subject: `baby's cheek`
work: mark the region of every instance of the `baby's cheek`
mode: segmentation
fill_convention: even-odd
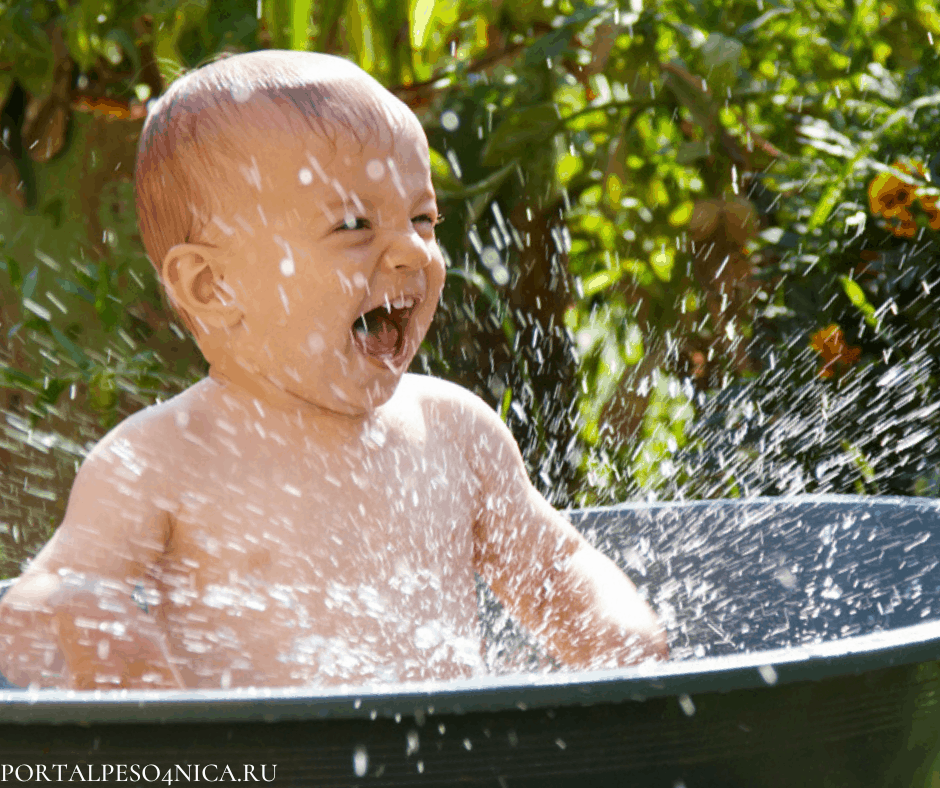
[[[352,299],[359,300],[364,298],[368,289],[368,279],[362,272],[357,270],[351,272],[348,270],[344,271],[337,268],[333,268],[332,273],[334,278],[331,283],[328,278],[324,283],[324,290],[334,290],[338,288],[343,295]]]

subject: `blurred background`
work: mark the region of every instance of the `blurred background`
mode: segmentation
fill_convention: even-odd
[[[932,0],[773,2],[769,0],[629,0],[618,5],[549,0],[139,0],[0,0],[0,576],[15,576],[61,520],[76,468],[95,442],[124,416],[182,390],[206,373],[201,354],[166,304],[136,234],[132,182],[135,147],[147,106],[174,78],[222,53],[284,47],[340,54],[361,65],[415,110],[427,130],[444,223],[438,230],[449,268],[443,305],[413,369],[454,380],[485,398],[513,429],[537,487],[559,508],[629,500],[733,497],[818,492],[938,496],[938,361],[940,346],[940,190],[940,16]]]

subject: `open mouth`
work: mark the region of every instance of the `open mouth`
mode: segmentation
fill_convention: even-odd
[[[359,316],[353,325],[352,331],[353,341],[363,354],[383,364],[395,363],[404,355],[406,332],[410,319],[418,304],[418,299],[411,297],[401,297],[392,301],[367,311]]]

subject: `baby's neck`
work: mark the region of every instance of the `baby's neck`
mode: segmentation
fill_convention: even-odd
[[[285,422],[294,430],[299,430],[304,433],[344,441],[357,441],[369,430],[376,417],[375,411],[351,415],[335,412],[303,399],[285,390],[262,376],[253,374],[236,363],[221,361],[210,364],[209,379],[216,388],[217,394],[241,403],[252,410],[265,421],[272,420]]]

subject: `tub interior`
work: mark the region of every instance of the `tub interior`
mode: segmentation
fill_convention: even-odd
[[[616,561],[644,593],[667,625],[672,657],[679,660],[785,648],[896,629],[940,619],[940,506],[932,499],[822,496],[680,503],[638,504],[572,513],[572,520],[594,545]]]
[[[568,512],[573,523],[596,547],[614,560],[628,575],[660,615],[668,630],[671,663],[805,646],[907,627],[940,619],[940,501],[930,499],[835,496],[802,496],[787,498],[624,504],[619,506]],[[558,667],[509,619],[490,591],[481,583],[479,593],[482,627],[493,674],[553,673]],[[12,581],[0,581],[0,596]]]

